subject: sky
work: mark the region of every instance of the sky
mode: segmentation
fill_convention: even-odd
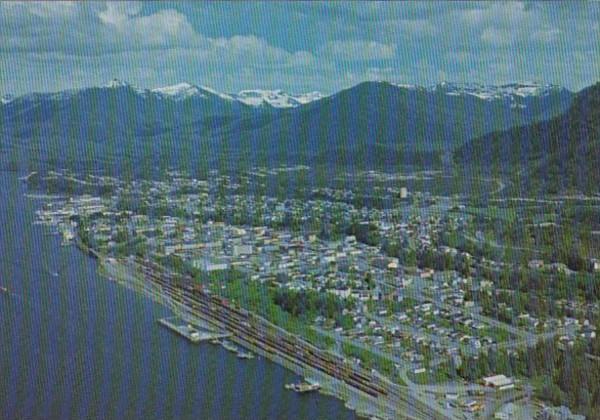
[[[558,84],[575,91],[600,80],[600,2],[403,2],[399,3],[381,2],[188,2],[14,2],[0,2],[0,94],[18,94],[102,85],[116,77],[146,89],[184,82],[209,86],[221,91],[234,92],[244,89],[281,89],[295,93],[317,90],[328,94],[367,80],[384,80],[397,83],[432,85],[444,81],[495,84],[524,81]]]

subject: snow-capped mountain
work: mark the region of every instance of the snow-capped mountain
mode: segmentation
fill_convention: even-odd
[[[6,102],[3,100],[2,104],[11,102],[16,103],[21,103],[45,101],[62,101],[71,99],[83,93],[95,90],[102,90],[119,92],[122,91],[130,91],[136,93],[141,97],[146,98],[150,91],[135,86],[123,81],[116,79],[114,79],[103,85],[97,87],[83,88],[75,88],[54,92],[34,92],[16,97],[10,96],[10,99]]]
[[[380,80],[375,83],[386,84],[401,89],[416,91],[436,93],[444,93],[451,96],[471,95],[485,100],[504,99],[511,96],[526,97],[539,97],[569,91],[561,86],[550,84],[543,84],[535,82],[519,82],[497,85],[474,83],[442,82],[434,85],[425,86],[412,84],[397,83]]]
[[[452,95],[456,96],[463,95],[471,95],[486,100],[503,99],[517,97],[525,98],[534,96],[537,97],[546,96],[552,93],[559,93],[567,90],[562,87],[549,84],[540,84],[532,82],[518,83],[513,83],[501,85],[488,85],[473,83],[452,83],[444,82],[429,88],[434,92],[442,92],[448,95]]]
[[[548,98],[569,97],[572,93],[563,87],[550,84],[540,84],[532,82],[514,83],[499,85],[488,85],[473,83],[466,83],[462,84],[444,82],[429,89],[435,93],[441,92],[450,96],[472,96],[487,101],[494,101],[503,102],[513,109],[524,109],[534,102],[538,103],[542,102]]]
[[[235,100],[232,96],[218,92],[208,87],[195,85],[186,82],[177,84],[153,89],[150,91],[157,94],[165,99],[169,99],[177,101],[185,100],[189,98],[196,97],[206,99],[216,96],[222,99],[229,100]]]
[[[261,90],[257,89],[243,90],[235,94],[223,93],[206,86],[193,84],[186,82],[168,86],[156,88],[148,91],[158,95],[164,99],[168,99],[176,101],[182,101],[191,98],[202,98],[207,99],[212,97],[216,97],[230,101],[236,101],[248,106],[256,107],[269,106],[276,108],[292,108],[312,102],[326,97],[321,93],[316,91],[302,94],[290,94],[280,90]]]
[[[407,150],[428,153],[451,150],[469,139],[491,132],[550,118],[563,112],[570,104],[574,94],[565,89],[527,84],[517,84],[494,87],[453,85],[447,84],[427,87],[380,82],[364,82],[312,103],[309,107],[300,106],[285,113],[273,123],[260,128],[260,133],[256,137],[262,139],[295,139],[304,138],[310,145],[308,149],[320,149],[326,143],[330,153],[335,154],[337,148],[359,150],[362,144],[375,143],[386,150]],[[307,127],[311,127],[309,134],[305,133]]]
[[[268,105],[277,108],[293,108],[302,105],[324,98],[326,96],[317,91],[296,95],[287,93],[281,90],[241,90],[234,98],[247,105],[256,107]]]
[[[204,86],[184,83],[150,89],[142,89],[114,79],[107,85],[52,93],[37,93],[21,96],[0,107],[0,137],[33,140],[40,155],[61,157],[67,150],[86,159],[113,159],[117,156],[132,162],[138,150],[160,150],[179,159],[172,150],[210,150],[209,159],[221,157],[222,153],[268,157],[273,160],[309,157],[324,162],[337,158],[341,150],[351,161],[363,159],[365,151],[372,150],[390,162],[422,159],[432,163],[447,158],[450,152],[469,140],[493,132],[549,119],[564,112],[576,95],[563,88],[526,83],[497,86],[448,84],[426,87],[379,82],[364,82],[326,97],[316,92],[294,96],[279,90],[245,90],[236,94],[222,93]],[[174,149],[174,139],[182,146]]]
[[[273,90],[253,89],[243,90],[237,93],[223,93],[206,86],[193,84],[185,82],[167,86],[150,89],[141,88],[118,79],[114,79],[106,84],[94,89],[128,90],[136,93],[144,98],[156,98],[178,102],[194,98],[199,99],[218,99],[235,102],[252,107],[294,108],[303,105],[325,98],[325,95],[317,91],[299,94],[291,94],[279,89]],[[490,85],[475,83],[455,83],[445,82],[430,86],[424,86],[378,81],[377,83],[401,90],[406,90],[434,94],[444,94],[448,96],[461,97],[469,96],[488,101],[504,101],[513,108],[525,108],[529,99],[551,96],[572,95],[569,91],[561,86],[529,82],[498,85]],[[58,92],[44,93],[32,93],[19,97],[19,99],[30,100],[44,99],[51,100],[62,100],[92,88],[71,89]],[[1,104],[6,104],[17,99],[9,94],[0,98]]]
[[[199,87],[186,83],[180,83],[180,84],[152,89],[152,92],[156,93],[166,98],[169,98],[177,101],[186,99],[190,97],[197,96],[206,98],[207,96],[203,93]]]
[[[424,94],[441,95],[451,97],[463,98],[470,97],[481,100],[500,103],[513,109],[519,108],[522,109],[526,108],[530,103],[543,101],[548,98],[554,98],[559,97],[566,98],[571,96],[572,92],[561,86],[531,82],[513,83],[498,85],[491,85],[476,83],[465,83],[443,82],[435,85],[425,86],[378,81],[377,83],[387,85],[400,90],[405,90]]]
[[[112,79],[112,80],[103,86],[102,87],[106,88],[110,88],[114,89],[131,87],[132,85],[124,81],[122,81],[118,79]]]
[[[145,97],[149,95],[150,91],[146,89],[136,86],[124,81],[117,79],[113,79],[108,83],[100,87],[106,89],[114,89],[118,90],[121,89],[126,90],[130,90],[140,95]]]
[[[419,90],[424,91],[428,90],[425,87],[417,85],[411,84],[397,83],[393,83],[389,82],[390,86],[391,85],[401,89],[405,89],[413,91]],[[388,82],[383,82],[383,81],[379,83],[388,83]]]
[[[13,100],[14,98],[13,96],[9,94],[5,94],[5,95],[0,96],[0,103],[3,104],[7,104]]]
[[[179,102],[192,98],[209,99],[217,97],[224,100],[233,101],[234,99],[231,95],[225,94],[205,86],[197,85],[186,82],[150,89],[145,89],[114,78],[113,80],[100,88],[119,89],[129,89],[146,98],[150,97],[157,98]]]

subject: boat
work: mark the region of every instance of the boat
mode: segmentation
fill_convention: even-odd
[[[220,344],[220,341],[217,339],[211,339],[210,342],[212,344]]]
[[[237,356],[238,358],[243,359],[253,359],[254,357],[255,356],[251,353],[250,352],[238,351]]]
[[[2,293],[9,294],[9,292],[10,292],[8,288],[3,286],[0,286],[0,292]]]
[[[286,383],[285,388],[289,390],[292,390],[298,393],[306,393],[311,392],[318,391],[321,387],[319,383],[300,382],[298,383],[287,384]]]
[[[226,350],[237,353],[239,348],[232,343],[226,340],[223,340],[222,343],[221,343]]]
[[[189,340],[195,343],[197,343],[201,341],[201,337],[199,331],[194,328],[191,324],[187,324],[187,336]]]

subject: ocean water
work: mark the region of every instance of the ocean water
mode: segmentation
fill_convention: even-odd
[[[298,379],[296,375],[263,358],[248,361],[240,360],[222,348],[208,344],[194,345],[156,324],[158,318],[170,315],[170,311],[142,296],[98,275],[96,262],[73,247],[60,247],[60,238],[50,235],[47,227],[33,225],[34,212],[42,202],[24,197],[26,188],[15,172],[0,172],[0,285],[10,288],[10,295],[0,293],[0,419],[331,419],[353,419],[357,416],[336,399],[318,394],[300,395],[284,390],[284,384]]]

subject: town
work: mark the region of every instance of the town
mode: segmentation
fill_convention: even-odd
[[[169,171],[159,180],[125,180],[103,175],[79,175],[65,170],[27,176],[32,198],[42,200],[36,223],[46,225],[61,237],[64,245],[76,243],[112,259],[146,259],[194,280],[196,284],[312,343],[368,370],[375,370],[394,383],[407,388],[417,398],[447,410],[457,418],[580,418],[562,403],[568,391],[561,388],[560,377],[544,383],[548,373],[530,355],[550,351],[581,353],[588,364],[598,371],[600,343],[596,333],[599,325],[600,263],[597,255],[553,261],[541,246],[531,251],[525,246],[507,250],[503,241],[489,207],[476,207],[469,196],[440,196],[428,191],[413,191],[406,179],[435,179],[435,174],[400,176],[373,172],[362,174],[370,189],[344,185],[312,186],[306,182],[300,193],[280,194],[281,178],[310,173],[311,167],[254,168],[237,176],[213,171],[198,179],[180,171]],[[528,280],[558,285],[545,296],[531,295],[528,301],[521,301],[513,290],[528,290]],[[548,222],[537,213],[522,215],[536,219],[533,230],[547,228]],[[560,281],[574,285],[558,287]],[[574,406],[585,406],[578,398]]]

